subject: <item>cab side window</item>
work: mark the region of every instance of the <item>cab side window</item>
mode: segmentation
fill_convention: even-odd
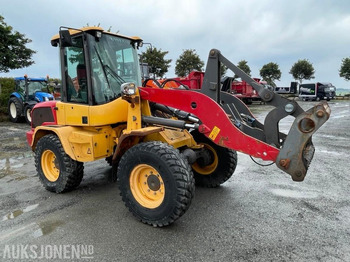
[[[65,67],[67,95],[67,102],[81,103],[86,104],[88,103],[88,95],[87,80],[86,65],[84,57],[83,41],[81,36],[72,39],[75,46],[65,47]]]
[[[17,92],[21,93],[22,94],[26,93],[25,92],[25,80],[17,80],[16,82],[17,88]]]

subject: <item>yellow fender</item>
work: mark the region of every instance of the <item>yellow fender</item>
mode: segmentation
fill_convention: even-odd
[[[98,127],[84,127],[62,126],[40,126],[35,129],[31,147],[34,152],[36,145],[40,138],[48,134],[56,134],[60,140],[66,154],[76,161],[85,162],[92,161],[110,156],[113,152],[114,141],[116,137],[115,131],[110,126]]]

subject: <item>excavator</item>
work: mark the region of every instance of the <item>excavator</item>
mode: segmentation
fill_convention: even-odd
[[[189,207],[195,191],[195,186],[216,187],[228,180],[234,173],[237,163],[237,151],[274,163],[283,171],[289,174],[294,181],[303,181],[314,154],[315,148],[312,142],[312,136],[330,117],[330,108],[325,101],[305,111],[295,101],[287,99],[267,89],[252,79],[223,56],[219,50],[210,50],[202,86],[200,90],[172,89],[143,87],[137,50],[144,43],[140,37],[130,37],[105,31],[99,27],[86,27],[79,29],[60,27],[59,33],[51,39],[51,45],[59,48],[62,80],[61,101],[49,101],[37,104],[32,111],[32,128],[27,133],[27,140],[34,154],[35,166],[41,182],[47,190],[58,193],[71,191],[80,185],[84,172],[84,163],[101,159],[106,159],[117,182],[123,202],[138,220],[155,227],[163,227],[171,224],[183,215]],[[220,77],[220,62],[226,66],[254,88],[265,103],[274,107],[262,123],[258,121],[243,102],[235,96],[221,90]],[[295,118],[288,134],[279,131],[279,121],[288,116]]]

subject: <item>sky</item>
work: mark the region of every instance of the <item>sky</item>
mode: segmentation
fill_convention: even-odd
[[[200,58],[206,63],[210,49],[215,48],[220,50],[222,54],[235,64],[242,60],[247,60],[253,77],[259,77],[259,71],[263,65],[272,62],[277,63],[282,73],[280,81],[276,81],[277,86],[288,86],[294,80],[289,72],[292,65],[300,59],[308,59],[315,69],[315,79],[308,81],[330,82],[338,88],[350,88],[350,82],[338,76],[342,59],[350,56],[350,0],[243,0],[162,0],[101,0],[97,1],[87,0],[62,0],[58,1],[42,0],[0,0],[0,14],[5,18],[5,22],[33,41],[26,46],[38,52],[33,57],[35,64],[24,69],[12,70],[8,73],[0,73],[0,77],[12,77],[26,75],[33,77],[49,76],[55,78],[60,78],[58,49],[50,45],[50,40],[53,35],[57,34],[60,26],[79,28],[88,25],[99,25],[107,30],[111,27],[111,31],[130,36],[137,36],[168,53],[164,58],[173,60],[166,78],[175,77],[175,62],[185,49],[195,49]],[[147,44],[139,50],[146,51]]]

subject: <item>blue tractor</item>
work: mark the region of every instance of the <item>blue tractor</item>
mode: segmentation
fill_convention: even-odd
[[[54,100],[54,96],[50,92],[48,85],[48,78],[28,78],[26,74],[24,77],[15,77],[15,91],[10,96],[8,107],[8,111],[11,122],[17,122],[24,116],[27,123],[31,124],[31,112],[34,105],[40,102]]]

